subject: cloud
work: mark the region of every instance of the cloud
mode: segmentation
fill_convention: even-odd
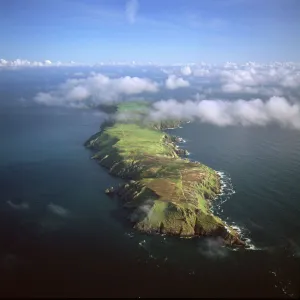
[[[226,257],[228,255],[228,251],[226,247],[224,247],[224,241],[219,237],[217,238],[205,238],[200,242],[198,244],[198,251],[203,255],[211,259],[218,259]]]
[[[49,60],[45,60],[44,63],[46,65],[52,65],[52,62]]]
[[[259,94],[270,96],[275,95],[280,96],[285,94],[287,90],[296,91],[300,89],[300,66],[294,63],[286,63],[258,64],[253,62],[249,62],[243,65],[228,62],[222,66],[208,66],[195,67],[192,71],[193,75],[197,77],[204,77],[210,80],[210,83],[217,83],[222,93],[236,93]]]
[[[191,75],[192,73],[191,68],[189,66],[185,66],[181,68],[181,71],[182,75],[187,76]]]
[[[66,217],[70,215],[70,212],[66,209],[61,206],[51,203],[47,205],[47,209],[54,214],[59,216],[62,217]]]
[[[128,20],[131,24],[135,23],[137,14],[139,8],[139,4],[138,0],[128,0],[126,4],[126,16]]]
[[[166,65],[151,64],[151,66],[136,61],[134,62],[115,62],[96,64],[93,66],[101,68],[106,65],[113,66],[118,74],[123,74],[127,70],[118,67],[121,66],[129,66],[133,67],[140,72],[144,69],[147,69],[149,74],[160,80],[164,76],[168,77],[164,83],[166,89],[171,90],[184,87],[191,87],[191,89],[185,89],[188,98],[192,98],[191,92],[201,94],[201,99],[237,99],[242,98],[248,100],[252,98],[257,98],[265,100],[273,96],[284,97],[291,102],[300,102],[300,64],[289,62],[280,63],[276,62],[265,64],[250,62],[239,64],[232,62],[228,62],[218,65],[208,64],[203,62],[197,63],[193,63]],[[19,59],[12,61],[0,59],[0,70],[8,68],[16,69],[26,67],[42,67],[79,66],[79,64],[72,62],[68,63],[56,62],[46,60],[42,62],[35,62]],[[69,98],[85,98],[89,91],[82,87],[75,90],[67,96]],[[41,94],[40,97],[46,101],[49,95]],[[82,105],[82,103],[73,103],[74,106]],[[119,93],[117,97],[121,97],[123,93]],[[51,94],[51,96],[57,96],[57,94]],[[80,78],[80,72],[77,76]]]
[[[9,200],[8,199],[7,204],[12,208],[18,210],[28,210],[29,208],[29,204],[27,202],[15,203],[13,201]]]
[[[138,222],[142,220],[146,217],[151,218],[153,214],[153,212],[152,208],[154,204],[154,201],[151,199],[147,199],[143,204],[143,205],[138,206],[133,212],[130,217],[130,220],[133,222]]]
[[[186,87],[190,86],[189,82],[183,79],[184,78],[177,77],[174,75],[169,75],[165,83],[167,89],[169,89],[173,90],[179,88]]]
[[[90,67],[95,66],[93,67],[110,66],[129,66],[133,67],[146,66],[157,67],[162,65],[155,62],[147,61],[133,61],[135,60],[127,61],[106,61],[90,63],[81,63],[73,61],[65,62],[58,61],[54,62],[49,60],[39,61],[32,61],[24,59],[8,60],[0,59],[0,68],[4,68],[37,67],[70,67],[83,66]]]
[[[300,76],[299,69],[286,65],[276,65],[262,66],[251,63],[243,67],[236,67],[230,70],[224,70],[220,71],[221,91],[225,93],[238,93],[259,94],[269,96],[274,95],[281,96],[290,92],[298,93],[300,86]]]
[[[289,100],[298,102],[300,98],[300,64],[292,62],[276,62],[265,64],[261,64],[253,62],[248,62],[243,64],[239,64],[232,62],[227,62],[224,64],[207,64],[202,62],[196,64],[165,66],[162,71],[170,76],[174,75],[178,77],[183,76],[189,76],[189,82],[191,87],[196,89],[207,95],[217,97],[231,98],[244,97],[248,99],[252,96],[264,99],[274,96],[286,97]]]
[[[41,92],[36,95],[34,99],[36,102],[47,105],[79,107],[86,107],[90,105],[95,105],[106,102],[114,102],[123,100],[123,98],[127,96],[140,94],[145,92],[154,93],[158,91],[158,84],[146,78],[132,77],[127,76],[118,78],[110,78],[104,75],[97,73],[92,73],[88,78],[75,78],[69,79],[55,90],[45,93],[46,92]]]
[[[287,88],[295,88],[300,86],[300,77],[299,73],[290,68],[284,67],[274,67],[264,68],[252,66],[248,66],[240,69],[230,70],[225,70],[220,72],[221,82],[223,83],[222,90],[226,92],[228,91],[230,92],[235,91],[239,92],[245,90],[257,87],[276,86]],[[252,91],[257,92],[256,89]]]
[[[77,66],[81,64],[76,63],[73,61],[63,63],[59,61],[55,62],[49,61],[51,60],[37,61],[31,61],[22,59],[10,60],[0,59],[0,68],[3,67],[17,68],[20,67],[40,67],[59,66]]]
[[[183,102],[179,102],[174,99],[158,101],[153,104],[153,108],[148,117],[153,120],[175,118],[194,120],[219,126],[232,126],[236,125],[249,126],[253,125],[260,126],[264,126],[270,124],[277,124],[283,127],[300,130],[300,104],[292,104],[282,97],[275,97],[275,96],[266,101],[262,101],[261,99],[228,101],[220,100],[208,100],[194,101],[188,100]]]
[[[211,75],[211,71],[210,70],[206,68],[200,67],[201,68],[197,68],[192,71],[194,76],[199,77],[209,77]]]

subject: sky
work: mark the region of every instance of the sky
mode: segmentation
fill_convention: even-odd
[[[0,47],[0,58],[7,60],[26,59],[33,61],[72,61],[89,64],[100,62],[151,62],[168,64],[200,62],[219,63],[229,61],[240,62],[253,61],[262,63],[273,61],[300,61],[300,0],[129,0],[1,0],[0,21],[0,35],[2,39]]]

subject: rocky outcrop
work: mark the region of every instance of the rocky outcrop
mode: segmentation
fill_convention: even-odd
[[[227,245],[245,246],[245,243],[239,238],[238,233],[225,224],[222,220],[210,213],[205,213],[201,210],[194,207],[183,206],[167,201],[159,201],[159,196],[152,190],[141,184],[140,182],[132,180],[128,183],[121,185],[117,189],[109,188],[107,194],[116,196],[121,199],[125,207],[130,209],[129,220],[133,223],[133,227],[140,231],[152,234],[162,234],[175,235],[183,237],[202,236],[221,237]]]

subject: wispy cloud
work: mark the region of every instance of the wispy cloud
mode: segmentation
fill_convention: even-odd
[[[135,23],[137,14],[138,12],[139,7],[139,3],[138,0],[128,0],[126,4],[126,15],[127,19],[131,24]]]
[[[224,241],[220,238],[213,238],[209,237],[211,238],[206,238],[202,240],[202,241],[198,243],[198,251],[204,256],[211,259],[220,259],[226,257],[228,254],[228,250],[224,245]]]
[[[130,219],[132,222],[136,222],[141,221],[146,217],[150,218],[153,217],[153,212],[152,208],[154,204],[154,200],[150,199],[147,199],[143,204],[133,211],[133,212],[130,217]]]
[[[68,210],[63,207],[62,206],[51,203],[47,205],[47,209],[54,214],[59,216],[62,217],[66,217],[70,215],[70,214],[69,210]]]

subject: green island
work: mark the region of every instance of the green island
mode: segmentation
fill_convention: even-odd
[[[212,202],[220,192],[220,177],[214,170],[203,164],[191,161],[185,157],[185,151],[176,145],[177,137],[166,134],[163,130],[167,128],[180,126],[183,120],[172,120],[155,122],[145,121],[149,103],[136,101],[137,102],[125,102],[111,106],[101,105],[100,109],[110,113],[111,119],[101,124],[101,130],[86,141],[85,146],[94,151],[93,158],[102,166],[108,169],[110,174],[125,179],[125,183],[115,187],[109,187],[105,192],[110,195],[120,198],[124,206],[129,212],[129,219],[132,223],[134,228],[142,232],[175,235],[183,237],[202,236],[208,236],[221,237],[226,245],[242,246],[246,244],[239,237],[238,233],[219,218],[211,213],[210,208]],[[117,118],[117,114],[124,118]]]

